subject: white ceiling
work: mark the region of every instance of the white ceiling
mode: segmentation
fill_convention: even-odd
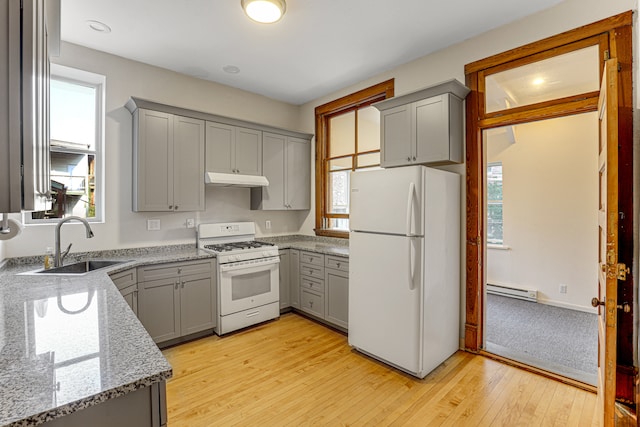
[[[238,0],[62,0],[62,38],[66,41],[242,89],[296,105],[310,101],[394,67],[554,5],[563,0],[287,0],[287,12],[280,22],[270,25],[254,23],[245,16]],[[111,27],[110,34],[94,32],[87,24],[88,19],[100,21]],[[229,64],[240,68],[239,74],[229,74],[222,70]]]

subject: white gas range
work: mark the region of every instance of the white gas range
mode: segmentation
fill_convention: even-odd
[[[215,254],[217,261],[217,324],[215,331],[219,336],[261,322],[279,317],[279,258],[277,245],[255,241],[255,224],[251,222],[200,224],[198,228],[197,246],[201,249]]]

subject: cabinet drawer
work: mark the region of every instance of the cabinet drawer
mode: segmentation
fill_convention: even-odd
[[[302,288],[301,291],[301,304],[300,308],[304,311],[324,319],[324,295],[307,290],[309,289]]]
[[[324,280],[314,279],[305,276],[301,278],[301,287],[309,289],[315,291],[315,292],[324,293]]]
[[[324,255],[312,252],[302,251],[300,253],[300,262],[303,263],[311,264],[321,266],[325,265],[324,264]]]
[[[320,279],[324,279],[324,267],[310,264],[304,264],[300,263],[300,274],[303,276],[315,277]]]
[[[212,270],[211,260],[201,260],[203,261],[169,263],[145,266],[138,269],[138,277],[139,281],[155,280],[170,277],[181,276],[206,273],[211,274]]]
[[[133,285],[137,285],[137,279],[136,268],[131,269],[109,275],[111,279],[118,289],[122,291],[123,289]]]
[[[327,256],[325,258],[325,267],[343,271],[349,271],[349,263],[348,258],[341,257]]]

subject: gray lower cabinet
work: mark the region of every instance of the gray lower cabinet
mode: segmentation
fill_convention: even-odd
[[[110,427],[114,426],[123,427],[167,427],[166,390],[166,385],[163,381],[113,399],[109,399],[101,403],[44,423],[44,427]]]
[[[133,177],[133,211],[201,211],[205,209],[204,196],[204,169],[205,121],[161,112],[138,108],[133,113],[134,136],[133,141],[134,172]]]
[[[250,175],[262,175],[262,131],[219,123],[206,121],[206,168],[208,172],[231,173]]]
[[[290,290],[289,288],[290,306],[293,308],[300,308],[300,262],[300,251],[296,249],[289,249],[289,280]]]
[[[324,279],[325,287],[325,320],[336,325],[346,329],[348,328],[349,273],[349,264],[347,259],[341,257],[325,256],[325,275]]]
[[[290,257],[289,250],[279,250],[280,261],[279,268],[279,289],[280,309],[283,310],[288,308],[291,306],[290,289]]]
[[[134,267],[130,269],[109,275],[112,280],[133,312],[138,316],[138,294],[137,275],[137,271]]]
[[[455,79],[447,82],[405,95],[388,99],[373,105],[381,111],[380,123],[381,129],[381,167],[402,166],[416,164],[430,164],[435,165],[459,163],[463,161],[462,153],[463,133],[463,100],[470,90]]]
[[[186,262],[162,264],[142,267],[138,267],[139,292],[138,307],[139,319],[156,343],[160,343],[176,339],[188,335],[214,328],[216,323],[216,293],[214,267],[213,260],[203,260]]]
[[[349,265],[348,258],[305,251],[300,251],[300,310],[339,328],[346,330],[348,326],[348,273]]]
[[[263,132],[262,165],[263,174],[269,181],[269,185],[265,187],[251,188],[251,209],[258,210],[305,210],[310,209],[311,163],[311,146],[309,140],[278,134]]]

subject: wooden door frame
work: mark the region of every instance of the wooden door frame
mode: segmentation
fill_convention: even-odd
[[[466,296],[465,349],[474,352],[482,351],[483,333],[485,254],[485,243],[483,192],[484,179],[482,130],[489,128],[597,110],[598,91],[580,99],[569,98],[536,104],[527,108],[526,116],[519,108],[499,116],[484,113],[484,84],[479,80],[485,71],[509,63],[531,62],[536,58],[554,56],[571,43],[583,43],[585,39],[603,37],[608,40],[608,55],[621,63],[619,126],[619,188],[621,216],[619,222],[619,262],[633,266],[634,225],[633,196],[633,172],[633,153],[632,12],[628,11],[618,15],[465,65],[466,84],[472,90],[466,99]],[[636,308],[634,304],[631,313],[618,312],[618,362],[616,380],[616,395],[618,400],[632,407],[636,402],[634,387],[637,374],[633,358],[634,329],[633,314]],[[618,301],[635,302],[633,293],[635,270],[619,288]],[[601,48],[601,60],[606,53]]]

